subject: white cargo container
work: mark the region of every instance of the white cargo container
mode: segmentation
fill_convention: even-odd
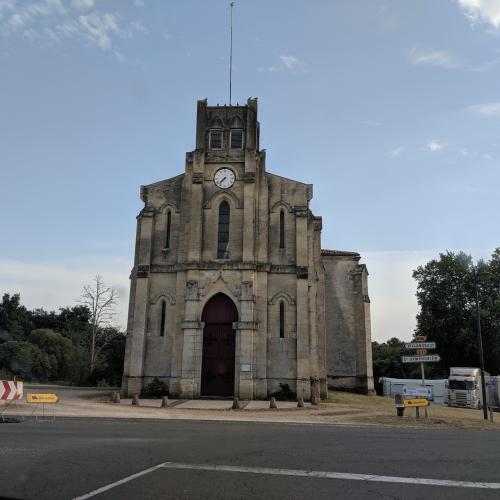
[[[381,377],[378,382],[382,384],[383,390],[383,396],[388,397],[393,397],[397,394],[403,394],[404,388],[417,388],[422,387],[422,379],[401,379],[385,377]],[[438,404],[443,405],[447,404],[448,398],[447,379],[429,380],[425,379],[425,387],[431,389],[431,396],[429,400],[431,404]]]

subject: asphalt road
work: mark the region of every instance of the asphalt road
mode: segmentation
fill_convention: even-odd
[[[73,499],[110,484],[109,489],[89,497],[99,499],[248,499],[299,499],[304,498],[373,499],[500,499],[500,489],[471,488],[458,485],[455,481],[499,483],[500,479],[500,433],[487,431],[411,430],[228,422],[58,419],[53,421],[0,424],[0,498],[31,499]],[[453,481],[452,486],[413,484],[407,480],[401,484],[393,479],[402,477]],[[365,476],[320,477],[322,472],[371,475]],[[136,478],[128,477],[160,464],[165,464]],[[116,486],[112,484],[125,478],[130,480]],[[309,478],[306,471],[315,471]]]

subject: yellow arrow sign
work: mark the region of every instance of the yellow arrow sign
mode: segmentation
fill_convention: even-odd
[[[56,403],[60,400],[56,394],[40,394],[28,393],[27,396],[27,402],[30,403]]]
[[[427,349],[417,349],[416,351],[416,355],[421,355],[419,356],[427,355]]]
[[[404,401],[404,406],[407,407],[413,407],[428,406],[430,402],[426,399],[407,399],[405,400]]]

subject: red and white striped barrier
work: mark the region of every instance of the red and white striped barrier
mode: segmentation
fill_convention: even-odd
[[[15,381],[1,380],[0,383],[0,400],[9,400],[9,401],[22,399],[23,395],[23,382],[19,381]]]

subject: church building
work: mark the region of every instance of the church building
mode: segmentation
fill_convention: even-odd
[[[132,270],[125,360],[122,391],[126,395],[139,394],[155,377],[165,382],[171,396],[183,398],[216,397],[238,397],[242,399],[265,399],[285,388],[308,401],[313,394],[325,398],[330,387],[367,393],[373,390],[370,321],[370,303],[367,287],[367,271],[358,253],[321,249],[322,218],[312,214],[309,206],[314,186],[267,172],[265,151],[260,149],[256,99],[249,99],[245,106],[208,106],[206,99],[197,102],[196,149],[186,154],[185,171],[181,175],[140,187],[144,207],[138,215],[134,265]]]

